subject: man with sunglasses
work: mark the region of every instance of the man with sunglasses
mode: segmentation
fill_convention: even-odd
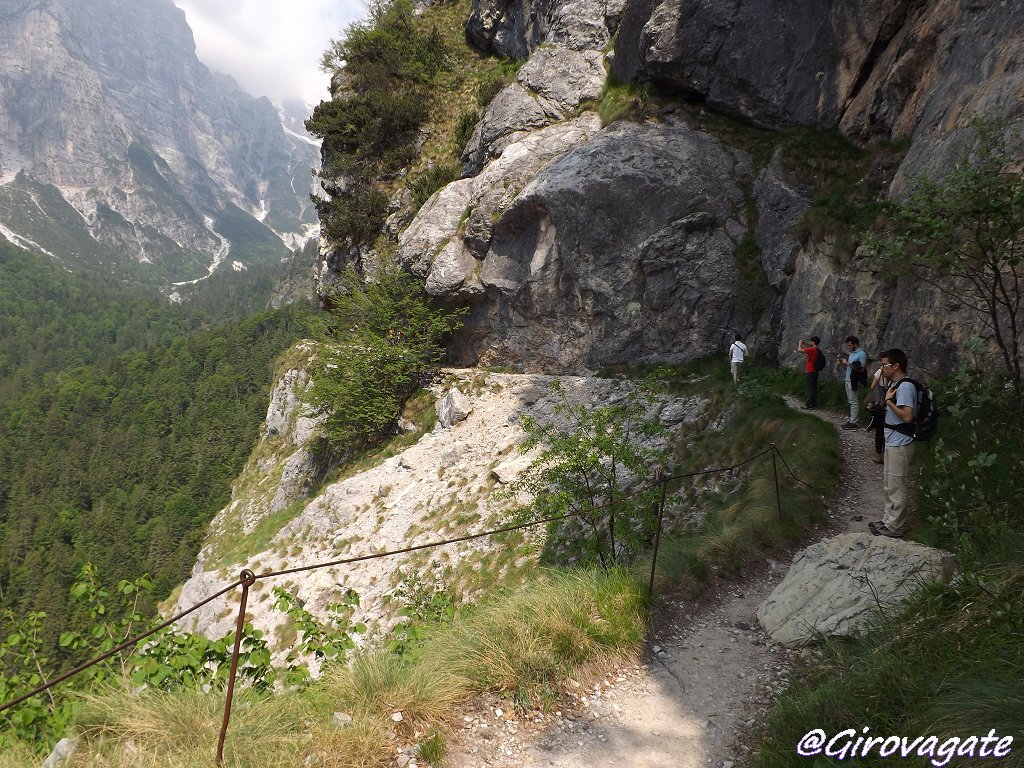
[[[899,538],[905,534],[907,526],[910,466],[913,460],[914,446],[912,429],[908,431],[906,427],[912,424],[917,405],[917,389],[913,382],[907,378],[907,357],[904,351],[894,348],[881,355],[881,372],[891,383],[885,395],[885,444],[883,464],[885,507],[881,521],[869,523],[871,534]]]

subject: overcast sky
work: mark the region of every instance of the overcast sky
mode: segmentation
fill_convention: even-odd
[[[266,96],[276,102],[288,97],[297,97],[314,104],[328,97],[329,76],[319,70],[320,57],[332,39],[338,38],[349,23],[366,14],[364,0],[174,0],[176,5],[183,9],[196,40],[198,58],[211,69],[232,75],[243,89],[257,96]]]

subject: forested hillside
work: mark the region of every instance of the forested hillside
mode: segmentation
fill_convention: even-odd
[[[194,303],[176,307],[160,297],[73,274],[5,244],[0,247],[0,419],[0,609],[45,611],[50,638],[76,621],[67,608],[68,589],[86,561],[96,564],[105,583],[150,572],[155,580],[154,596],[163,597],[186,575],[194,559],[203,526],[230,497],[230,484],[248,456],[266,412],[275,356],[307,332],[310,308],[297,306],[247,315],[270,285],[265,275],[254,275],[246,282],[205,285]]]

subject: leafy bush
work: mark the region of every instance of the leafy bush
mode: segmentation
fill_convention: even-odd
[[[568,552],[588,563],[597,560],[604,568],[635,555],[653,536],[654,521],[649,512],[659,490],[652,478],[657,465],[667,466],[667,455],[649,446],[651,438],[662,430],[659,424],[644,417],[652,403],[632,391],[620,403],[598,407],[571,402],[557,381],[550,389],[561,400],[554,410],[567,426],[557,423],[542,423],[526,415],[521,420],[528,437],[519,447],[524,454],[541,445],[541,453],[504,495],[513,498],[524,491],[534,498],[527,509],[519,512],[532,518],[576,514],[579,518],[551,523],[547,557],[561,561]],[[627,483],[639,486],[627,493]],[[581,525],[586,535],[581,542]]]
[[[448,312],[436,306],[424,296],[417,280],[393,267],[385,267],[365,285],[352,270],[344,274],[338,287],[329,297],[329,323],[313,374],[313,384],[303,395],[307,406],[315,412],[327,415],[321,430],[332,447],[343,451],[377,442],[395,422],[405,402],[434,370],[444,351],[441,341],[461,324],[461,312]]]
[[[448,55],[442,38],[436,29],[425,33],[417,23],[409,0],[381,0],[371,4],[369,20],[351,25],[341,39],[332,42],[321,63],[326,70],[342,69],[347,86],[344,96],[318,104],[305,126],[310,133],[323,139],[325,162],[320,175],[333,183],[336,177],[345,177],[349,183],[329,198],[314,196],[325,234],[333,240],[350,245],[370,245],[381,231],[389,197],[380,188],[381,179],[410,163],[416,157],[418,132],[430,113],[430,99],[426,86],[447,63]]]

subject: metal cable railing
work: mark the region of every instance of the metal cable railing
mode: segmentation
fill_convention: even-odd
[[[241,587],[234,642],[227,684],[224,714],[218,741],[216,757],[217,765],[223,764],[223,749],[229,724],[249,590],[257,581],[400,555],[489,537],[589,515],[611,507],[653,486],[619,496],[616,500],[560,515],[551,516],[468,535],[359,556],[256,574],[248,568],[242,570],[238,579],[204,599],[141,634],[123,642],[110,650],[60,675],[31,691],[1,705],[0,714],[56,686],[148,638],[236,588]],[[781,459],[789,475],[804,486],[812,487],[795,475],[773,442],[764,450],[729,467],[712,468],[669,476],[662,467],[656,468],[650,480],[661,489],[656,506],[657,523],[653,545],[651,573],[648,588],[649,594],[653,595],[655,574],[663,525],[668,483],[700,476],[733,472],[771,453],[778,513],[782,519],[781,496],[776,458]]]

